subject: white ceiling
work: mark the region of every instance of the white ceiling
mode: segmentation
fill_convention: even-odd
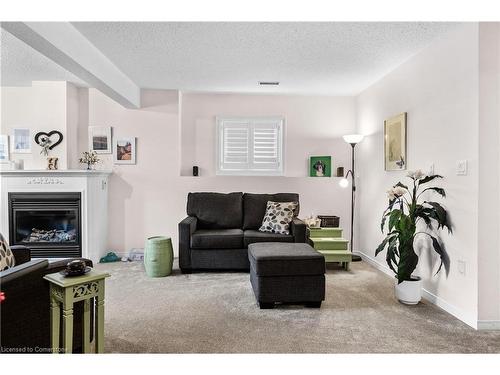
[[[67,81],[75,83],[77,86],[86,87],[87,84],[43,55],[26,44],[2,29],[0,29],[0,50],[1,86],[31,86],[32,81],[42,80],[61,81]]]
[[[357,94],[423,48],[435,38],[455,27],[457,23],[346,23],[342,22],[320,23],[229,23],[189,22],[185,23],[165,22],[81,22],[72,24],[121,70],[141,88],[174,89],[201,91],[291,93],[306,94],[347,95]],[[18,84],[35,79],[66,79],[81,85],[85,84],[45,58],[6,33],[2,37],[2,84]],[[280,87],[259,87],[258,81],[281,81]]]

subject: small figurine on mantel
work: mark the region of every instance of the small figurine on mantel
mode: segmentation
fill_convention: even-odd
[[[92,150],[89,151],[86,151],[82,153],[82,157],[78,161],[82,164],[87,164],[87,170],[92,170],[94,165],[101,161],[98,157],[96,152]]]

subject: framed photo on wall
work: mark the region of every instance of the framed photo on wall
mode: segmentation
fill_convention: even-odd
[[[0,135],[0,163],[5,163],[9,162],[9,151],[8,138],[10,138],[6,135]]]
[[[11,153],[31,153],[31,143],[30,128],[14,128],[12,132],[11,145]]]
[[[309,177],[331,177],[332,163],[331,156],[311,156],[310,158]]]
[[[112,154],[111,130],[112,132],[111,127],[91,126],[88,129],[89,144],[89,148],[99,154]]]
[[[114,141],[113,152],[114,164],[136,164],[136,137],[118,137]]]
[[[384,150],[385,170],[388,171],[405,170],[407,167],[407,144],[406,129],[407,113],[405,112],[384,121]]]

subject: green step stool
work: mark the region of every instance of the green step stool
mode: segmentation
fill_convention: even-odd
[[[349,241],[342,237],[343,228],[308,228],[309,243],[319,252],[325,257],[325,262],[339,262],[345,270],[349,270],[352,259],[352,254],[348,249]]]

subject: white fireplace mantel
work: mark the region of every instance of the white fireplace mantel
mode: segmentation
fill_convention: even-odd
[[[40,170],[1,170],[0,175],[0,201],[1,205],[0,226],[0,232],[8,239],[9,231],[8,192],[81,192],[81,216],[82,256],[96,262],[106,254],[107,238],[107,215],[108,181],[111,171],[99,170],[58,170],[54,171]]]

